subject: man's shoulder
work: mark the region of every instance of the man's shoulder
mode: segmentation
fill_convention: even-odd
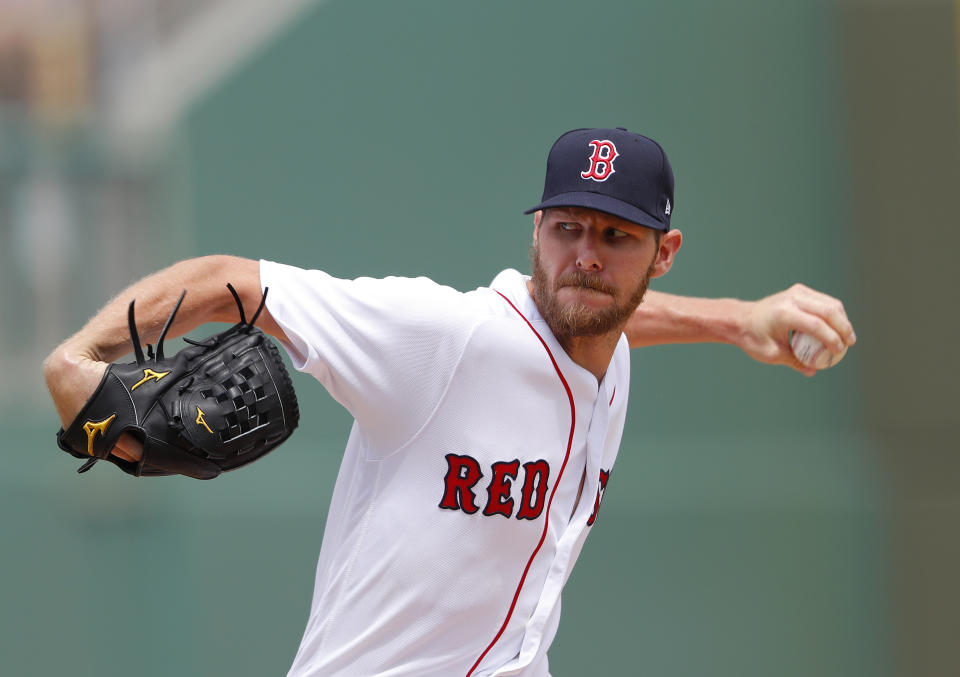
[[[504,314],[504,297],[512,299],[517,305],[526,291],[522,275],[514,270],[504,270],[496,276],[491,286],[462,291],[425,276],[402,276],[339,278],[323,270],[303,268],[283,263],[261,260],[261,285],[275,287],[270,295],[273,304],[287,304],[299,307],[316,305],[325,309],[357,310],[376,315],[384,320],[393,316],[401,321],[422,322],[432,317],[443,326],[451,321],[473,323],[485,318]]]
[[[529,277],[512,268],[508,268],[501,271],[495,276],[489,286],[494,289],[509,289],[514,287],[521,288],[525,288],[525,284]]]
[[[489,285],[489,289],[502,299],[506,299],[516,309],[522,312],[531,300],[527,285],[529,277],[514,269],[505,269],[496,275]]]

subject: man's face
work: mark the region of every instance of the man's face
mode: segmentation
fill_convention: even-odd
[[[531,257],[533,268],[533,295],[540,311],[558,340],[563,346],[571,338],[603,335],[615,331],[619,333],[640,302],[654,273],[658,252],[657,236],[654,231],[602,212],[581,208],[553,208],[545,211],[536,227]]]

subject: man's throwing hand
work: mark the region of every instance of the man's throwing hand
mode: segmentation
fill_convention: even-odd
[[[770,364],[784,364],[808,376],[815,374],[817,370],[801,363],[795,356],[790,347],[789,336],[791,331],[803,332],[819,340],[831,354],[838,355],[856,343],[856,335],[840,300],[798,283],[785,290],[754,302],[749,305],[740,347],[755,360]]]

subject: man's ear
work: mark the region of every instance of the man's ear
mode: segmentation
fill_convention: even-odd
[[[538,239],[538,233],[540,225],[542,220],[543,214],[543,210],[537,210],[534,214],[534,226],[533,239],[536,243]]]
[[[655,258],[651,277],[658,277],[667,273],[672,266],[675,256],[682,244],[682,235],[681,231],[673,229],[664,233],[661,237],[659,248]]]

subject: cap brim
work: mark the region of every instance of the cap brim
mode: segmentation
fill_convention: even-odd
[[[542,209],[557,207],[581,207],[595,209],[624,219],[633,223],[653,229],[663,231],[669,230],[669,224],[659,220],[639,208],[617,199],[606,195],[589,192],[570,192],[557,195],[529,209],[525,210],[523,214],[529,214]]]

